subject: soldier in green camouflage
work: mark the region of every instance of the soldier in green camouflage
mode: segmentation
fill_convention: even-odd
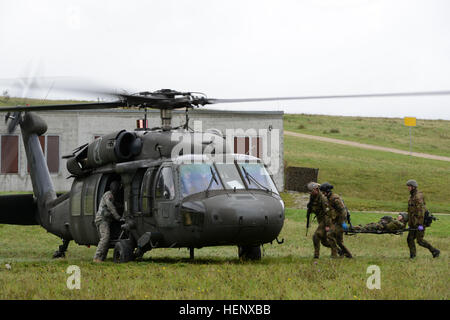
[[[308,205],[307,218],[309,222],[310,213],[314,213],[316,215],[318,226],[313,236],[314,254],[314,259],[318,259],[320,254],[320,244],[322,243],[323,246],[330,248],[330,245],[327,239],[327,233],[325,228],[330,226],[330,222],[328,216],[329,209],[328,206],[328,202],[325,196],[321,193],[319,189],[320,185],[314,182],[310,182],[307,187],[310,192],[310,199]]]
[[[352,255],[349,250],[345,247],[343,239],[344,232],[344,228],[347,229],[348,228],[346,222],[347,214],[347,210],[341,198],[336,194],[332,193],[333,186],[327,182],[320,185],[320,191],[327,197],[328,201],[328,205],[330,210],[329,214],[330,222],[330,227],[326,228],[327,232],[327,238],[329,243],[331,247],[331,254],[332,258],[337,258],[339,251],[338,247],[340,248],[341,252],[345,257],[352,258]]]
[[[114,204],[114,198],[117,197],[120,187],[119,182],[113,181],[110,185],[110,190],[104,193],[100,202],[99,208],[96,214],[95,219],[95,224],[97,228],[100,238],[94,258],[94,262],[101,262],[105,260],[108,252],[109,247],[110,233],[110,225],[113,220],[122,221],[121,217],[118,213],[115,205]]]
[[[418,190],[418,183],[414,180],[408,180],[406,184],[410,193],[410,197],[408,203],[408,213],[409,219],[408,223],[410,229],[417,229],[415,230],[410,230],[408,234],[407,241],[410,252],[410,258],[416,258],[416,252],[415,239],[419,245],[428,249],[432,254],[434,258],[439,256],[440,252],[438,249],[434,248],[431,244],[424,240],[425,229],[423,225],[424,223],[424,218],[426,209],[425,205],[425,201],[423,193]]]
[[[363,232],[394,232],[404,230],[406,226],[405,218],[404,218],[403,214],[399,214],[396,220],[390,216],[384,216],[377,222],[370,223],[363,226],[361,225],[354,226],[350,231]]]

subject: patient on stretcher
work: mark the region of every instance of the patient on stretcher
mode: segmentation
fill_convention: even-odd
[[[370,223],[363,226],[361,225],[354,226],[350,231],[361,232],[373,232],[375,233],[390,232],[394,233],[398,231],[403,231],[407,225],[408,217],[408,213],[400,213],[395,220],[392,216],[384,216],[377,222]]]

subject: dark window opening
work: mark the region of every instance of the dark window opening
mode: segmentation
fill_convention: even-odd
[[[12,173],[18,173],[19,161],[19,136],[13,136],[3,135],[1,138],[1,174]]]
[[[234,137],[234,153],[238,154],[242,154],[254,156],[254,157],[261,158],[262,154],[262,138],[260,137]]]

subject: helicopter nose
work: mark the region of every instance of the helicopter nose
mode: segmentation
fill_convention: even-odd
[[[222,234],[229,241],[235,244],[259,244],[273,241],[278,235],[283,225],[284,219],[284,208],[280,200],[269,194],[248,194],[220,195],[204,200],[207,215],[212,227],[211,230],[216,230],[215,235],[218,236]]]

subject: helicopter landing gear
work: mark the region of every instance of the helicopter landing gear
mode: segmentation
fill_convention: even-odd
[[[68,246],[70,242],[70,240],[62,239],[63,243],[63,244],[59,246],[58,250],[53,254],[52,258],[65,258],[65,253],[67,250]]]
[[[190,254],[190,260],[194,260],[194,248],[192,247],[189,248]]]
[[[115,244],[113,256],[113,261],[117,263],[122,263],[132,261],[134,258],[133,250],[134,252],[134,246],[131,240],[127,239],[124,239],[119,241]]]
[[[257,245],[259,246],[238,246],[238,254],[240,259],[245,261],[248,260],[261,260],[261,246]]]

